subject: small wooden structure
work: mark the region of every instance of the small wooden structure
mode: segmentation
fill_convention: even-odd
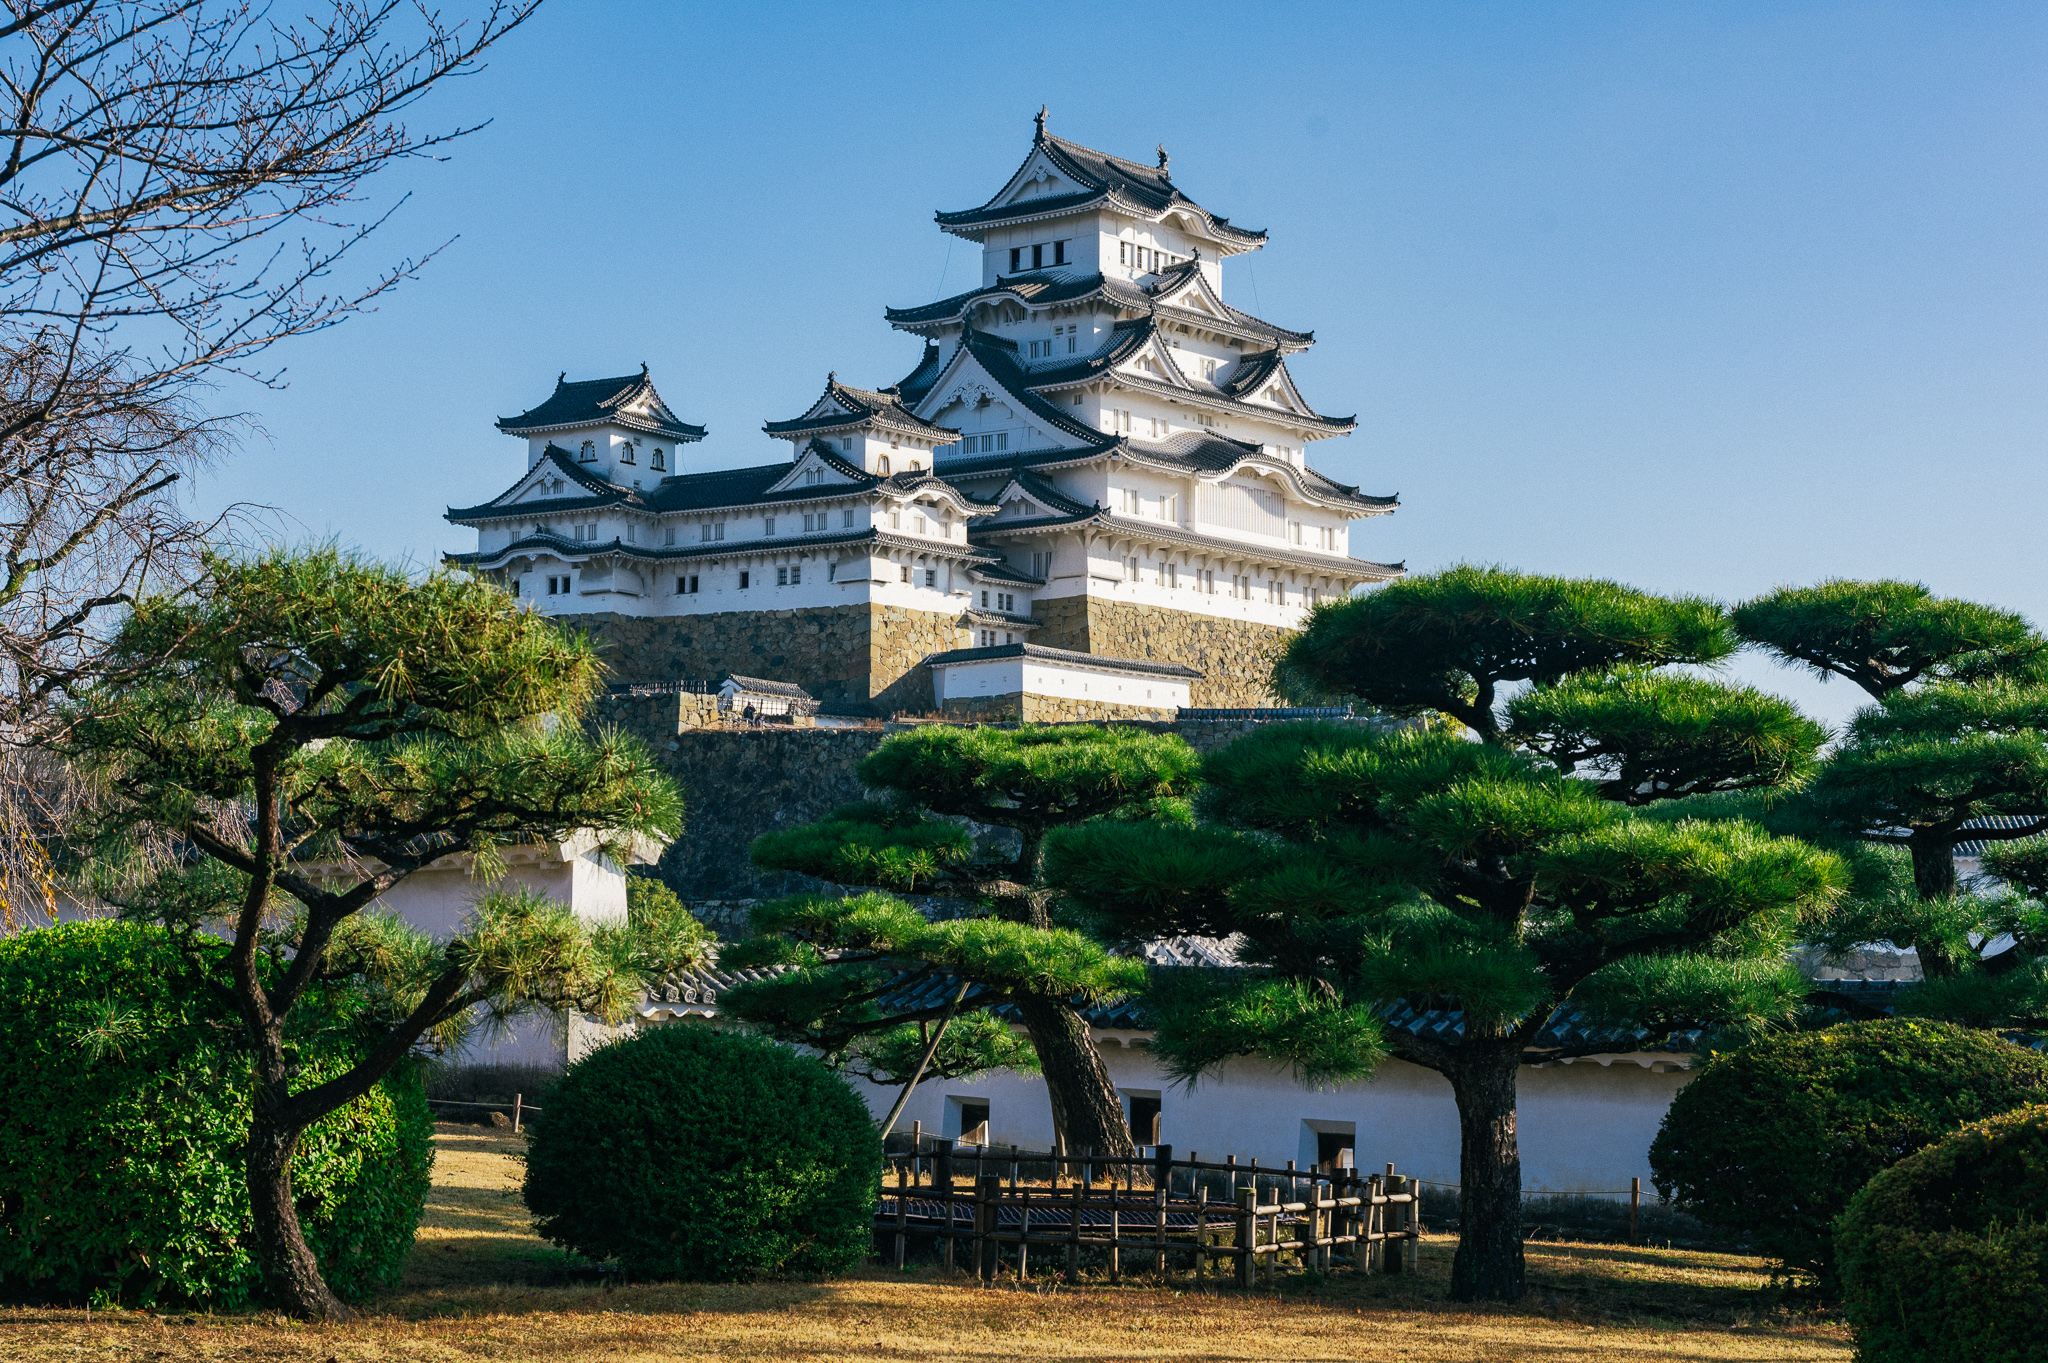
[[[754,720],[785,717],[806,717],[816,714],[817,702],[807,691],[792,683],[728,674],[717,689],[719,709],[732,719]]]
[[[1283,1254],[1307,1271],[1414,1272],[1421,1229],[1418,1182],[1393,1171],[1364,1175],[1351,1168],[1260,1167],[1257,1161],[1177,1159],[1167,1144],[1135,1156],[1063,1155],[977,1147],[965,1151],[943,1138],[888,1157],[876,1227],[893,1238],[893,1263],[902,1268],[912,1234],[936,1236],[945,1266],[962,1266],[986,1281],[1001,1274],[1006,1257],[1020,1277],[1027,1275],[1032,1248],[1061,1255],[1066,1281],[1078,1281],[1082,1248],[1106,1249],[1112,1279],[1124,1273],[1127,1255],[1159,1275],[1180,1268],[1200,1280],[1227,1273],[1241,1287],[1276,1280]]]

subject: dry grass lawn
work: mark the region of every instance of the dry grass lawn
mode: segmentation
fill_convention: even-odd
[[[1187,1283],[976,1288],[928,1270],[903,1276],[875,1268],[841,1281],[743,1286],[637,1285],[613,1290],[568,1278],[566,1259],[532,1235],[518,1197],[518,1137],[444,1126],[433,1198],[403,1285],[348,1326],[306,1326],[266,1316],[222,1317],[0,1308],[0,1356],[12,1360],[315,1360],[606,1360],[731,1360],[1284,1359],[1545,1360],[1849,1360],[1853,1349],[1838,1323],[1778,1309],[1761,1262],[1734,1256],[1589,1245],[1531,1245],[1531,1293],[1513,1308],[1470,1308],[1443,1300],[1452,1242],[1425,1240],[1420,1276],[1334,1281],[1284,1292],[1189,1291]]]

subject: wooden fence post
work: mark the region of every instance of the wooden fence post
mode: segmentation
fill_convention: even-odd
[[[1206,1278],[1208,1270],[1208,1224],[1207,1220],[1208,1190],[1206,1184],[1199,1184],[1199,1171],[1195,1175],[1198,1185],[1196,1192],[1196,1224],[1194,1266],[1194,1275],[1198,1282]]]
[[[1390,1275],[1397,1275],[1406,1271],[1405,1237],[1409,1218],[1413,1213],[1412,1203],[1390,1203],[1387,1209],[1389,1214],[1385,1246],[1384,1271]],[[1393,1197],[1407,1191],[1410,1183],[1408,1177],[1389,1173],[1386,1182],[1388,1196]]]
[[[1000,1247],[996,1237],[999,1221],[998,1215],[1002,1181],[1000,1175],[986,1175],[978,1181],[974,1240],[976,1276],[985,1282],[991,1282],[998,1276]]]
[[[1240,1187],[1237,1191],[1236,1232],[1236,1245],[1238,1250],[1236,1280],[1238,1286],[1249,1288],[1255,1284],[1257,1231],[1255,1209],[1258,1205],[1256,1186],[1248,1188]]]
[[[1638,1230],[1638,1220],[1641,1201],[1641,1180],[1639,1176],[1631,1177],[1631,1197],[1629,1217],[1629,1234],[1628,1243],[1632,1246],[1639,1245]]]
[[[1172,1145],[1163,1144],[1156,1147],[1153,1179],[1154,1223],[1154,1241],[1153,1272],[1163,1276],[1166,1271],[1167,1200],[1172,1174]]]
[[[942,1241],[943,1268],[950,1273],[954,1267],[954,1217],[952,1170],[953,1140],[941,1138],[935,1141],[932,1167],[934,1195],[939,1199],[944,1226]]]
[[[893,1250],[894,1266],[899,1270],[904,1268],[907,1256],[907,1210],[909,1186],[909,1160],[898,1166],[898,1180],[895,1236]]]
[[[512,1128],[515,1134],[520,1134],[522,1121],[522,1106],[523,1094],[515,1093],[512,1117]]]
[[[1082,1183],[1077,1180],[1069,1185],[1070,1199],[1070,1215],[1065,1260],[1065,1279],[1070,1286],[1079,1282],[1079,1245],[1083,1211],[1084,1189]]]

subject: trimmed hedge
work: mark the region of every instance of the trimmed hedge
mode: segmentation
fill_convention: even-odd
[[[251,1065],[231,1011],[162,928],[99,920],[58,926],[0,940],[0,1077],[0,1291],[13,1298],[115,1299],[134,1305],[194,1304],[229,1310],[261,1299],[242,1155],[250,1115]],[[432,1160],[432,1123],[417,1081],[408,1065],[370,1093],[307,1130],[293,1163],[294,1185],[307,1237],[336,1295],[353,1300],[395,1283],[423,1209]],[[353,1062],[353,1041],[338,1028],[296,1042],[303,1086],[317,1083]]]
[[[1749,1231],[1762,1252],[1817,1275],[1824,1290],[1834,1291],[1832,1225],[1859,1189],[1880,1171],[1968,1123],[2048,1098],[2048,1058],[1982,1031],[1920,1020],[1884,1020],[1776,1036],[1712,1058],[1700,1075],[1679,1091],[1650,1150],[1657,1191],[1699,1219],[1735,1232]]]
[[[849,1085],[819,1061],[760,1038],[676,1022],[603,1048],[571,1066],[549,1094],[545,1114],[529,1144],[524,1194],[542,1235],[595,1261],[614,1260],[635,1276],[719,1281],[786,1273],[825,1274],[851,1269],[868,1255],[881,1172],[881,1148],[872,1116]]]
[[[2033,1105],[1969,1126],[1877,1175],[1851,1202],[1834,1233],[1846,1305],[1863,1363],[2034,1363],[2048,1355],[2048,1143],[2048,1105]]]

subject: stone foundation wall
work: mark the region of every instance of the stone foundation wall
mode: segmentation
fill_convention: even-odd
[[[1203,672],[1203,678],[1191,684],[1191,704],[1197,707],[1244,707],[1280,704],[1269,688],[1272,667],[1280,648],[1294,632],[1284,628],[1098,598],[1070,597],[1034,603],[1034,617],[1041,622],[1032,642],[1105,656],[1181,663]]]
[[[673,618],[641,618],[608,613],[557,617],[564,626],[591,634],[615,681],[637,683],[716,679],[727,672],[797,683],[821,701],[872,701],[884,709],[929,709],[933,703],[929,677],[919,665],[927,655],[964,646],[970,636],[960,617],[880,605],[861,604],[803,610],[742,611]]]

